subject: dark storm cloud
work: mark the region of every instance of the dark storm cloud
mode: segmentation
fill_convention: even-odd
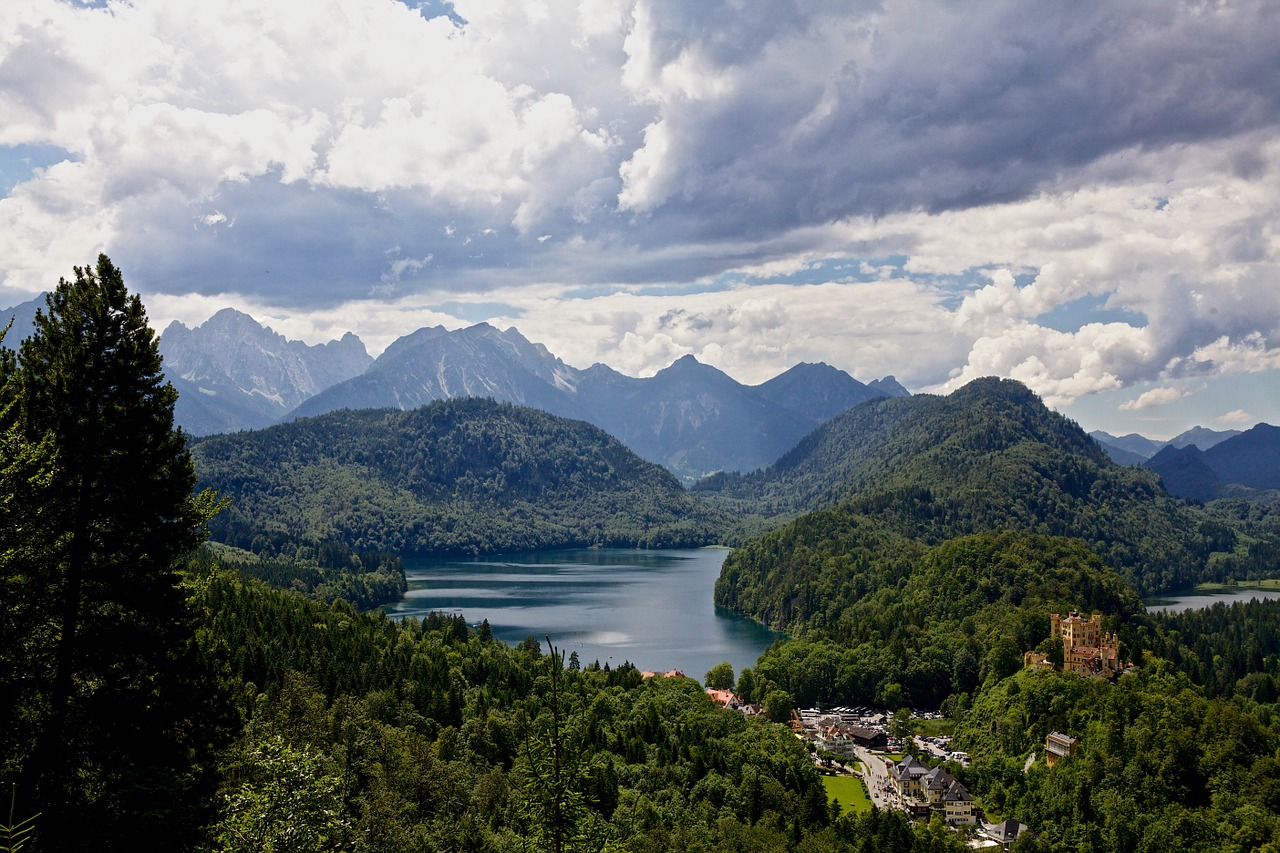
[[[736,76],[731,93],[720,97],[671,100],[662,107],[663,124],[683,158],[661,204],[651,205],[649,226],[659,240],[690,233],[712,239],[745,233],[758,236],[803,224],[916,209],[933,212],[1013,200],[1088,180],[1088,165],[1113,153],[1217,140],[1275,124],[1280,111],[1280,8],[1272,3],[1201,5],[1150,2],[1118,4],[891,4],[867,15],[833,15],[829,8],[808,19],[786,17],[773,32],[764,21],[706,32],[707,22],[733,19],[733,4],[699,4],[694,35],[667,24],[655,28],[652,55],[667,61],[704,47],[703,56],[731,58]],[[735,53],[724,46],[726,35],[736,36],[742,49]],[[663,4],[653,17],[663,21],[677,4]]]
[[[0,147],[48,146],[69,156],[22,172],[0,203],[0,281],[20,299],[103,248],[130,271],[131,280],[179,312],[187,295],[193,316],[221,293],[290,317],[326,314],[328,324],[419,305],[504,305],[590,363],[616,342],[635,370],[652,370],[682,351],[758,365],[802,351],[808,360],[833,360],[858,325],[861,357],[902,373],[897,361],[914,360],[919,385],[994,373],[1024,378],[1064,399],[1212,365],[1245,372],[1273,357],[1280,301],[1276,294],[1280,4],[1265,2],[887,2],[679,0],[399,3],[376,0],[227,0],[217,4],[114,3],[104,12],[50,0],[29,0],[0,21]],[[793,276],[831,258],[894,269],[859,288],[823,272],[805,288]],[[1074,316],[1047,331],[1038,319],[1080,299],[1105,304],[1121,318],[1102,323]],[[913,320],[927,346],[892,347]],[[581,343],[583,327],[601,330],[601,353]]]

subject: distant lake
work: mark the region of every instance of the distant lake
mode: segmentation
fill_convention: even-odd
[[[1280,589],[1270,588],[1253,588],[1242,587],[1218,592],[1211,592],[1193,589],[1181,592],[1170,593],[1144,602],[1149,612],[1167,611],[1179,611],[1206,608],[1218,603],[1230,604],[1237,601],[1247,602],[1252,599],[1273,599],[1280,598]]]
[[[390,616],[420,618],[432,611],[463,615],[473,626],[486,618],[497,638],[514,645],[533,635],[546,650],[546,637],[567,654],[576,651],[583,666],[595,661],[615,667],[627,660],[643,670],[664,671],[675,668],[700,681],[713,665],[728,660],[736,673],[751,665],[779,635],[755,622],[714,607],[713,586],[728,551],[721,549],[660,550],[583,549],[445,560],[405,559],[409,589],[403,601],[386,609]]]

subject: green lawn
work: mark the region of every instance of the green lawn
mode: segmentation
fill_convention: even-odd
[[[1207,582],[1196,584],[1194,589],[1198,592],[1212,593],[1248,589],[1273,589],[1280,588],[1280,579],[1268,579],[1240,581],[1233,584],[1228,584],[1216,582]]]
[[[915,734],[922,736],[933,736],[950,735],[954,734],[955,721],[947,718],[940,719],[916,719],[912,721]]]
[[[863,781],[859,778],[850,776],[823,776],[822,780],[830,799],[839,801],[844,812],[861,813],[871,811],[872,804]]]

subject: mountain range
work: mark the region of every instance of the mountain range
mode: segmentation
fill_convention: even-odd
[[[748,519],[752,512],[767,516],[757,530],[800,516],[786,536],[814,536],[805,552],[815,568],[822,564],[819,545],[834,536],[865,550],[880,540],[892,552],[903,539],[933,545],[956,537],[1001,529],[1082,539],[1136,589],[1144,592],[1185,587],[1197,582],[1209,550],[1229,550],[1235,546],[1216,542],[1190,507],[1163,492],[1153,471],[1116,465],[1091,438],[1072,421],[1048,409],[1036,395],[1016,381],[988,378],[976,380],[945,396],[924,395],[875,401],[848,411],[819,427],[773,465],[746,475],[724,474],[699,482],[694,493],[733,518]],[[717,602],[781,626],[786,623],[788,581],[779,581],[771,596],[726,594]],[[801,565],[776,567],[786,578]],[[746,547],[770,547],[768,537]]]
[[[464,329],[423,328],[397,339],[375,360],[353,334],[324,345],[310,346],[286,339],[243,314],[227,308],[193,329],[175,321],[159,339],[167,373],[181,394],[175,414],[178,424],[196,436],[250,429],[345,409],[413,409],[443,398],[485,397],[586,421],[615,436],[645,460],[661,464],[688,483],[716,471],[748,471],[771,463],[826,419],[868,400],[910,394],[891,376],[866,384],[829,365],[802,363],[758,386],[747,386],[687,355],[650,378],[630,378],[601,363],[581,371],[511,329],[500,330],[485,322]]]
[[[31,300],[16,305],[0,312],[0,330],[4,329],[12,320],[12,326],[4,340],[6,346],[13,349],[17,348],[18,344],[30,334],[33,329],[36,311],[45,307],[45,297],[41,295]]]
[[[1217,431],[1200,426],[1196,426],[1167,441],[1154,440],[1133,432],[1123,436],[1115,436],[1099,429],[1089,433],[1103,448],[1113,460],[1123,465],[1140,465],[1166,447],[1181,448],[1195,446],[1202,450],[1206,450],[1221,442],[1240,434],[1238,430]]]
[[[159,337],[166,373],[179,392],[174,421],[195,437],[257,428],[343,409],[412,409],[443,398],[486,397],[590,422],[616,437],[644,459],[663,465],[688,484],[718,472],[750,472],[775,462],[820,425],[855,406],[876,399],[911,396],[892,376],[865,384],[829,365],[801,363],[760,385],[747,386],[687,355],[650,378],[628,377],[601,363],[581,371],[510,328],[502,331],[484,322],[464,329],[423,328],[397,339],[375,360],[354,333],[318,346],[288,339],[230,307],[194,327],[172,322]],[[1212,500],[1232,484],[1272,489],[1269,463],[1253,468],[1232,462],[1233,449],[1206,456],[1212,449],[1243,434],[1197,426],[1167,441],[1095,431],[1089,434],[1116,463],[1148,466],[1159,473],[1173,493],[1194,500]],[[0,313],[15,323],[5,343],[15,347],[30,331],[41,296]]]
[[[229,308],[220,311],[193,330],[176,321],[163,332],[159,342],[167,376],[180,394],[175,409],[175,422],[194,436],[261,428],[277,422],[307,399],[339,382],[362,373],[373,361],[360,340],[350,332],[338,341],[313,346],[290,340],[258,324],[252,317]]]
[[[1204,448],[1194,444],[1178,447],[1170,443],[1143,464],[1158,474],[1167,490],[1188,500],[1207,501],[1226,496],[1247,496],[1251,490],[1280,490],[1280,427],[1259,423],[1251,429]]]

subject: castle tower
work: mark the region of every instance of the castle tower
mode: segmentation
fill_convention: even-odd
[[[1065,618],[1056,613],[1051,615],[1051,633],[1060,638],[1063,645],[1063,670],[1112,677],[1119,672],[1118,641],[1116,634],[1102,631],[1102,615],[1097,613],[1086,619],[1078,611],[1073,611]]]

